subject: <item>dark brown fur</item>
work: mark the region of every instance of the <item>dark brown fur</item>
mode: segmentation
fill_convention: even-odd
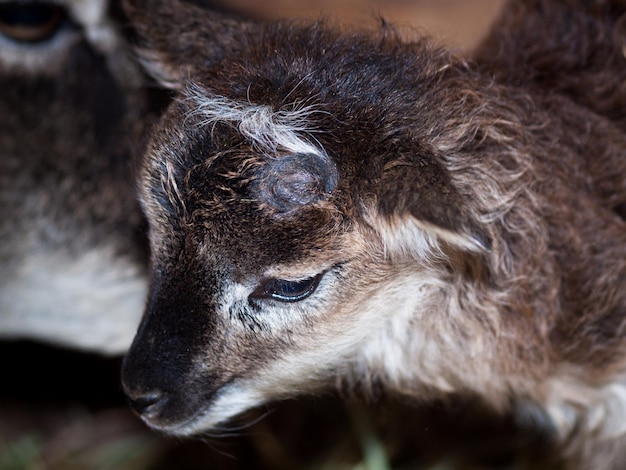
[[[156,1],[128,2],[127,9],[143,41],[145,64],[159,80],[181,93],[163,117],[144,158],[141,177],[142,199],[151,228],[153,282],[147,312],[124,367],[123,382],[136,408],[152,427],[184,435],[211,427],[246,407],[335,382],[429,398],[452,393],[475,394],[497,409],[535,415],[567,445],[565,452],[572,468],[621,468],[626,410],[626,220],[626,134],[624,128],[624,10],[622,2],[513,2],[472,62],[456,56],[425,39],[405,43],[386,25],[378,35],[342,34],[325,24],[235,22],[187,4]],[[281,303],[267,288],[288,281],[314,289],[306,297]],[[265,187],[272,172],[283,172],[287,196],[279,199]],[[267,125],[278,143],[283,123],[292,130],[279,146],[263,141]],[[303,184],[300,199],[286,182],[295,175]],[[318,183],[336,176],[336,184]]]

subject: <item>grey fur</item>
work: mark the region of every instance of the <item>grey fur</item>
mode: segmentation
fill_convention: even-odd
[[[147,253],[144,224],[135,196],[135,165],[131,155],[140,150],[145,129],[152,119],[146,92],[140,90],[141,71],[131,61],[131,52],[109,14],[108,3],[100,0],[69,0],[46,4],[39,2],[3,2],[0,35],[0,223],[0,337],[37,340],[107,354],[121,354],[128,348],[140,318],[145,296]],[[20,8],[26,16],[36,5],[54,10],[49,28],[42,19],[42,36],[38,37],[38,23],[14,26],[7,8]],[[35,35],[33,40],[20,40],[20,30],[25,35]]]

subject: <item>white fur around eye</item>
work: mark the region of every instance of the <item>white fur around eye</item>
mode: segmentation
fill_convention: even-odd
[[[45,41],[31,43],[16,41],[0,34],[0,71],[3,71],[32,74],[54,75],[63,64],[71,47],[79,41],[80,37],[79,31],[61,25],[59,29]]]

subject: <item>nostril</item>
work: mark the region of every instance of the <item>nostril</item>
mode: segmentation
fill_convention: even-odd
[[[143,415],[154,413],[159,406],[159,402],[160,403],[164,401],[164,394],[159,391],[153,391],[144,395],[133,397],[129,396],[130,405],[138,414]]]

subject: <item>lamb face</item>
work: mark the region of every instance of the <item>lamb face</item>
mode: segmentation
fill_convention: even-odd
[[[245,95],[217,90],[226,77],[186,83],[180,99],[169,109],[152,141],[142,171],[142,199],[150,224],[153,258],[153,282],[147,312],[124,370],[125,386],[151,426],[177,433],[191,433],[211,426],[251,406],[313,388],[363,369],[363,350],[371,351],[367,362],[385,361],[375,338],[381,329],[389,329],[390,312],[412,312],[418,306],[425,317],[441,299],[441,277],[447,277],[440,260],[446,250],[481,253],[488,239],[463,209],[464,203],[435,149],[414,136],[394,109],[379,103],[373,111],[359,98],[338,95],[327,72],[313,67],[275,76],[272,66],[250,72],[257,74],[250,82],[248,73],[226,78]],[[349,86],[357,95],[366,94],[383,101],[387,79],[375,85],[385,70],[378,67],[373,78]],[[298,50],[286,70],[303,59]],[[337,64],[336,71],[344,74],[352,68]],[[311,41],[318,31],[314,28],[305,32]],[[421,258],[412,268],[406,258]]]

